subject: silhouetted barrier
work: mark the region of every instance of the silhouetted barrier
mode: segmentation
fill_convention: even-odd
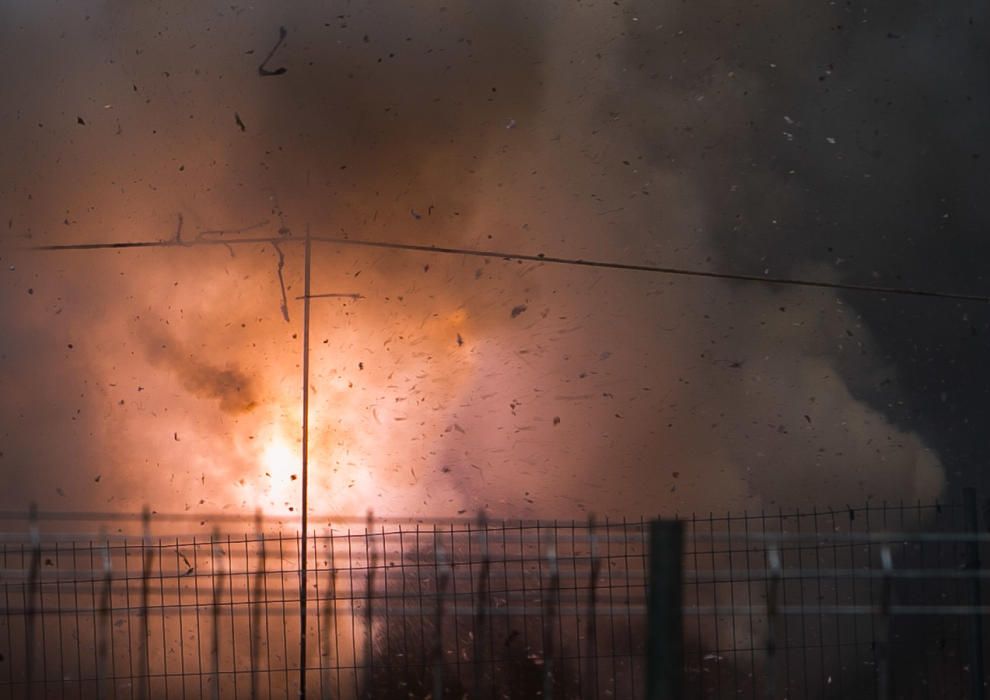
[[[307,658],[300,662],[300,538],[259,517],[40,513],[0,514],[8,524],[0,538],[0,697],[297,698],[303,688],[311,697],[650,698],[687,697],[977,697],[983,690],[983,643],[980,553],[990,539],[979,530],[975,499],[970,494],[961,505],[873,505],[855,508],[682,518],[672,521],[539,522],[472,520],[350,520],[312,516],[309,522],[324,524],[307,538]],[[207,534],[182,534],[203,524]]]

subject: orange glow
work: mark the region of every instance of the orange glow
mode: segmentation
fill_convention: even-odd
[[[298,477],[298,472],[300,465],[300,456],[295,448],[286,441],[274,439],[264,449],[261,459],[262,464],[265,470],[266,476],[270,476],[273,482],[280,483],[293,480]]]

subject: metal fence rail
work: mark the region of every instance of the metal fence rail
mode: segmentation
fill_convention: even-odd
[[[272,522],[226,521],[209,535],[162,534],[169,516],[134,517],[136,534],[84,534],[93,523],[60,514],[37,514],[7,528],[0,541],[0,697],[106,698],[297,697],[303,685],[312,697],[514,697],[633,698],[646,696],[648,592],[661,575],[681,580],[685,697],[976,697],[982,686],[981,605],[979,555],[989,536],[975,533],[974,503],[955,505],[875,505],[855,509],[685,518],[683,572],[658,571],[649,556],[648,521],[592,522],[378,521],[314,530],[307,540],[306,664],[300,660],[299,535],[271,529]]]

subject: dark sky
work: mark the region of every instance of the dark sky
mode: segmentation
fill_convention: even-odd
[[[986,186],[990,89],[986,3],[488,2],[336,3],[64,3],[9,0],[3,4],[0,196],[5,223],[0,278],[0,467],[8,485],[0,505],[18,509],[31,498],[48,508],[199,510],[260,507],[286,513],[296,505],[300,378],[302,235],[446,246],[976,295],[989,295]],[[499,515],[571,516],[842,505],[868,500],[946,498],[962,485],[984,486],[989,307],[983,302],[805,288],[322,244],[314,252],[314,292],[361,295],[314,301],[312,378],[315,509],[446,515],[485,506]],[[130,241],[236,241],[232,246],[175,245],[143,250],[37,252],[30,245]],[[235,243],[253,236],[281,242]]]

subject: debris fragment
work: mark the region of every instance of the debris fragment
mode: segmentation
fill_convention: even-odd
[[[239,115],[239,113],[235,112],[235,122],[242,132],[246,131],[246,127],[244,123]]]
[[[274,70],[267,69],[266,65],[271,59],[284,41],[287,35],[287,29],[283,26],[279,26],[279,38],[274,46],[259,66],[258,71],[259,75],[263,77],[283,75],[287,72],[287,68],[281,67]]]
[[[287,305],[287,298],[286,287],[283,273],[285,264],[285,260],[284,253],[277,242],[272,244],[278,256],[277,269],[277,274],[280,285],[281,296],[280,309],[284,320],[289,323],[289,313]]]
[[[194,572],[194,568],[188,559],[182,552],[177,550],[178,555],[183,561],[187,567],[186,571],[181,576],[186,576],[190,575]]]
[[[527,304],[521,304],[516,306],[512,309],[510,314],[511,318],[515,318],[527,310]]]

